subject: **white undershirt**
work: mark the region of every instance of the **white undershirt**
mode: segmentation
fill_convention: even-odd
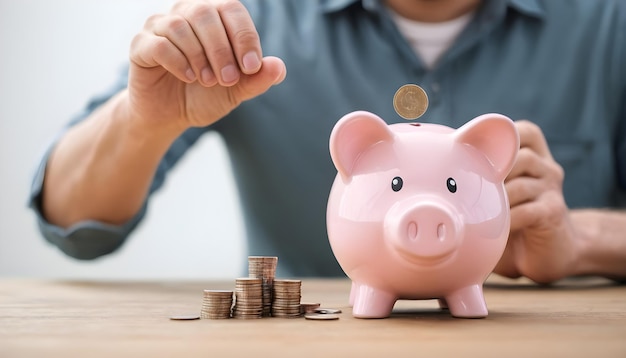
[[[453,43],[458,36],[469,22],[474,14],[474,12],[467,13],[455,19],[444,22],[432,23],[428,23],[416,21],[402,17],[390,9],[388,9],[399,30],[412,47],[415,52],[429,69],[433,67],[441,56]]]

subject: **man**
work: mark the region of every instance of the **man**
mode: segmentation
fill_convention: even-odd
[[[394,91],[405,83],[419,83],[430,95],[430,108],[422,120],[458,127],[478,114],[498,112],[522,121],[516,122],[521,138],[519,157],[505,184],[511,203],[511,232],[507,248],[495,271],[508,277],[526,276],[537,282],[548,283],[570,275],[598,275],[614,278],[626,278],[626,213],[618,209],[626,205],[626,6],[619,1],[482,1],[474,0],[302,1],[203,1],[179,1],[168,14],[150,17],[131,45],[128,79],[122,79],[117,94],[91,104],[85,115],[69,128],[44,160],[33,187],[32,205],[40,214],[40,225],[46,238],[70,255],[87,260],[117,250],[144,214],[148,195],[162,184],[166,172],[205,131],[216,131],[225,138],[242,199],[251,253],[280,255],[284,274],[304,276],[341,274],[326,239],[324,214],[327,196],[335,173],[326,148],[329,135],[336,120],[353,110],[368,110],[393,123],[401,120],[390,105]]]

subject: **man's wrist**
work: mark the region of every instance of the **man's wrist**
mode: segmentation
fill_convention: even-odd
[[[610,278],[626,278],[626,241],[623,237],[624,230],[626,230],[626,213],[605,209],[576,209],[571,211],[571,218],[576,237],[575,242],[577,253],[577,258],[573,275],[597,275]]]
[[[138,144],[169,147],[173,141],[177,139],[188,128],[182,125],[180,121],[173,119],[170,121],[152,121],[148,119],[139,118],[133,111],[128,94],[128,90],[126,89],[117,94],[113,100],[116,101],[116,106],[114,118],[118,125],[124,127],[124,132],[134,141]]]

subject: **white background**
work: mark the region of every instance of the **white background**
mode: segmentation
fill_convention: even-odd
[[[209,136],[202,139],[184,158],[168,178],[165,187],[153,197],[147,217],[135,233],[117,253],[92,261],[80,261],[67,257],[41,237],[37,230],[33,214],[26,206],[31,178],[39,157],[50,139],[70,118],[82,109],[91,96],[102,92],[111,86],[127,60],[130,41],[151,14],[165,11],[171,7],[172,0],[18,0],[0,0],[0,277],[84,278],[95,279],[155,279],[172,278],[193,279],[232,278],[240,275],[245,263],[244,233],[235,189],[226,154],[218,136]]]

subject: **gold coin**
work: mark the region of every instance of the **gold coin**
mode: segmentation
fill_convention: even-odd
[[[426,93],[420,86],[413,84],[407,84],[400,87],[396,92],[393,99],[394,108],[398,115],[405,119],[410,120],[416,119],[422,116],[426,111],[428,107],[428,98]]]

